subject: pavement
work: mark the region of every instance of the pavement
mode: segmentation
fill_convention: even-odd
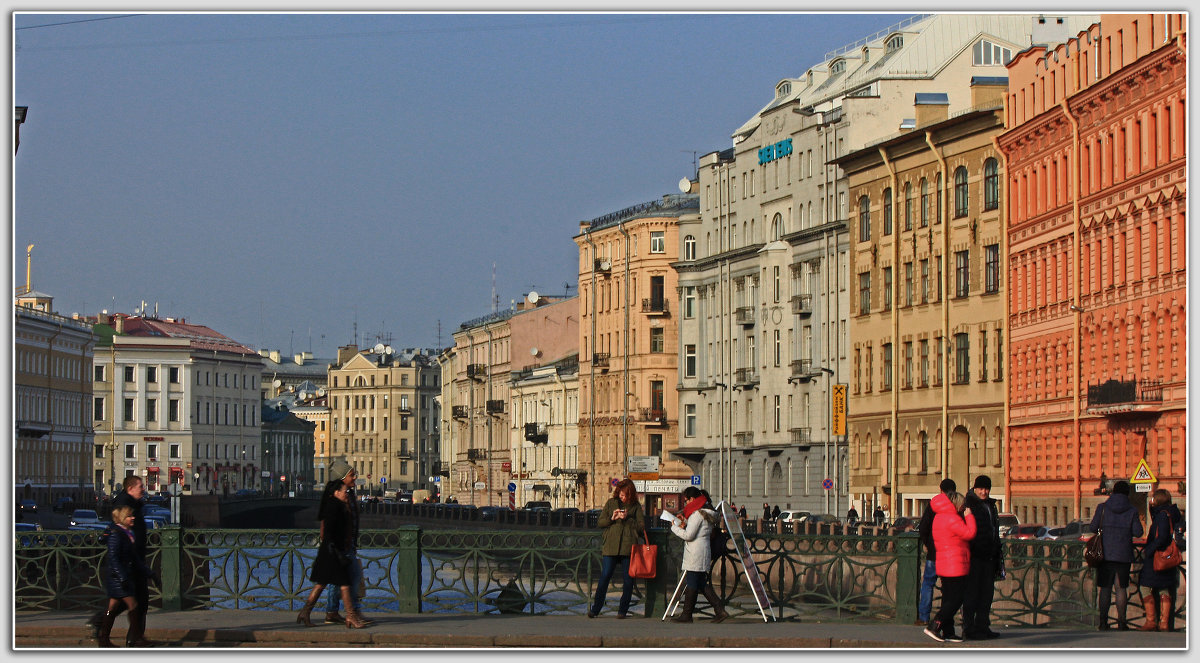
[[[1026,627],[997,627],[1002,636],[993,640],[940,643],[923,634],[921,626],[880,623],[793,621],[770,622],[744,617],[713,625],[704,617],[688,625],[635,616],[618,621],[612,611],[591,619],[584,616],[367,613],[376,623],[364,629],[351,630],[339,625],[321,625],[323,613],[314,612],[314,629],[295,623],[295,613],[253,610],[150,611],[146,636],[168,648],[451,648],[668,648],[855,649],[1093,649],[1102,650],[1187,649],[1186,632],[1171,633]],[[14,649],[27,651],[96,648],[85,624],[89,612],[22,612],[14,614]],[[113,632],[113,642],[122,645],[128,620],[121,615]]]

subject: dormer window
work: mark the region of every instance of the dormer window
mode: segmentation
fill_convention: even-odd
[[[781,98],[790,94],[791,92],[791,86],[789,81],[783,81],[777,85],[776,92],[777,98]]]
[[[904,43],[904,39],[903,35],[894,35],[887,40],[886,45],[886,52],[889,53],[896,51],[903,47]]]
[[[830,64],[830,75],[836,75],[844,72],[846,67],[846,62],[843,58],[835,61]]]
[[[814,83],[814,73],[811,69],[806,73],[807,85],[810,86]]]
[[[870,52],[869,48],[863,48],[861,57],[864,64],[870,62]]]
[[[988,40],[982,39],[973,46],[973,66],[982,66],[1007,65],[1011,59],[1012,55],[1011,49],[1003,47]]]

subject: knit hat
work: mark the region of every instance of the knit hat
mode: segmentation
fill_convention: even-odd
[[[951,492],[956,491],[956,482],[952,479],[946,478],[941,481],[939,485],[939,490],[943,493],[947,493]]]
[[[1128,482],[1122,480],[1115,483],[1111,491],[1114,494],[1121,494],[1127,496],[1129,495],[1129,486]]]
[[[330,469],[330,480],[342,480],[355,469],[347,462],[339,459],[332,463]]]
[[[985,475],[979,475],[974,479],[973,489],[977,489],[982,488],[990,491],[992,487],[992,483],[989,477]]]

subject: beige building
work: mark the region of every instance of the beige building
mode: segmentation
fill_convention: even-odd
[[[678,296],[678,278],[672,264],[679,259],[679,218],[696,213],[698,198],[690,194],[671,194],[657,200],[620,210],[579,225],[581,232],[574,238],[580,250],[579,303],[580,362],[579,467],[588,473],[584,503],[590,508],[601,507],[610,495],[613,481],[626,477],[629,457],[651,457],[659,460],[659,478],[675,480],[646,490],[646,507],[652,512],[659,508],[662,494],[675,494],[688,485],[692,470],[672,454],[679,444],[676,388],[678,383],[679,341],[678,311],[671,310]]]
[[[325,463],[315,463],[318,482],[325,481],[324,471],[331,459],[343,458],[357,469],[359,494],[380,495],[387,490],[432,489],[431,471],[438,456],[436,397],[439,391],[441,377],[432,351],[411,349],[399,353],[389,346],[377,345],[373,349],[360,351],[355,345],[339,347],[336,363],[330,367],[328,380],[329,442]]]
[[[80,500],[91,497],[93,492],[92,457],[93,432],[91,415],[92,385],[90,372],[96,339],[89,323],[55,314],[51,297],[27,288],[17,299],[13,322],[13,413],[14,425],[13,466],[17,499],[33,499],[45,508],[54,497],[65,495]]]
[[[952,478],[964,492],[981,473],[992,478],[992,496],[1003,511],[1008,501],[1004,480],[1004,352],[1006,261],[1002,184],[1005,178],[995,139],[1003,129],[1004,77],[973,80],[972,110],[948,118],[947,94],[916,93],[914,130],[870,145],[837,160],[848,177],[854,215],[851,225],[852,273],[850,332],[852,357],[849,396],[850,493],[867,514],[878,505],[893,516],[919,517],[943,478]]]
[[[330,433],[331,416],[327,396],[323,396],[299,403],[289,409],[291,413],[313,425],[313,472],[311,478],[314,491],[322,488],[327,479],[326,471],[333,461]]]

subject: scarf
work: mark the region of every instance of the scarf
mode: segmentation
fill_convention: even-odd
[[[685,506],[683,510],[683,514],[684,520],[688,518],[694,513],[705,506],[707,504],[707,500],[701,495],[689,501]]]

